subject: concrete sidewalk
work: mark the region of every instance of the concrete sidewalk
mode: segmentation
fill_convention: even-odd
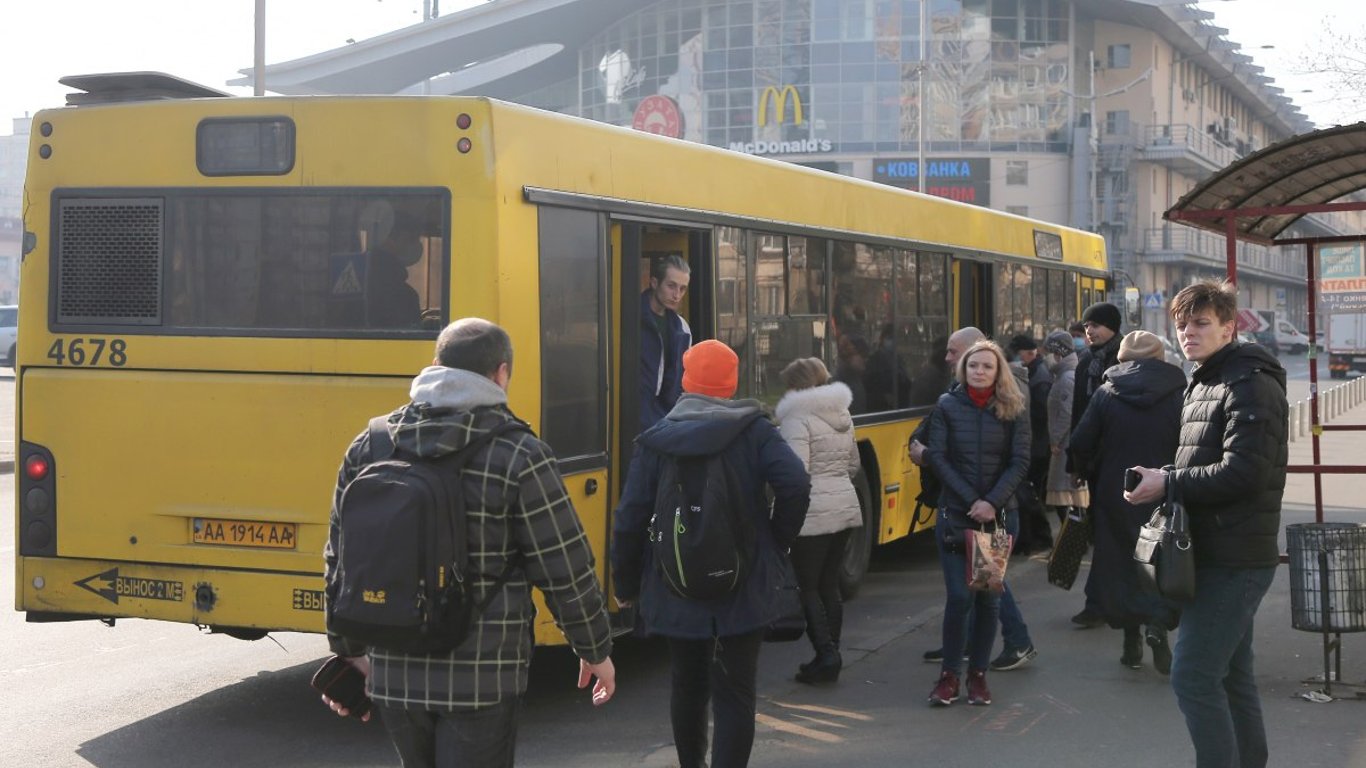
[[[846,604],[844,672],[836,685],[814,688],[793,683],[792,673],[811,653],[806,643],[766,644],[760,661],[758,731],[751,765],[796,768],[925,765],[940,768],[992,766],[1186,766],[1194,763],[1193,751],[1168,678],[1157,673],[1145,648],[1145,669],[1131,670],[1119,664],[1122,634],[1112,629],[1078,629],[1069,618],[1082,607],[1085,572],[1067,593],[1047,583],[1044,557],[1012,559],[1010,580],[1040,656],[1020,670],[988,674],[994,700],[989,707],[930,708],[925,701],[939,668],[921,661],[922,652],[939,647],[944,587],[930,537],[918,536],[880,548],[859,597]],[[538,684],[535,669],[518,746],[518,764],[536,768],[664,767],[677,765],[669,731],[666,650],[650,640],[619,644],[616,654],[620,686],[612,706],[593,712],[563,683],[565,661],[543,660],[554,673]],[[1255,642],[1257,672],[1273,765],[1300,768],[1366,768],[1366,699],[1355,699],[1351,685],[1336,684],[1337,700],[1319,704],[1302,697],[1324,686],[1321,635],[1292,629],[1288,567],[1282,567],[1258,614]],[[1366,522],[1366,476],[1326,478],[1326,522]],[[1291,476],[1282,523],[1313,522],[1312,476]],[[1366,433],[1330,433],[1323,441],[1324,463],[1344,463],[1366,457]],[[1366,684],[1366,633],[1343,635],[1342,664],[1344,683]],[[1310,463],[1308,440],[1291,446],[1291,463]],[[1337,421],[1366,423],[1366,407]],[[616,707],[632,711],[628,726],[607,710]]]

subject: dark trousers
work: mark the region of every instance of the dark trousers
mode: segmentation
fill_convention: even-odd
[[[1052,532],[1043,501],[1045,497],[1043,490],[1046,486],[1049,466],[1048,457],[1036,458],[1032,459],[1026,480],[1020,484],[1017,493],[1017,501],[1019,508],[1019,531],[1015,544],[1016,551],[1027,552],[1038,550],[1048,550],[1052,545]]]
[[[407,709],[379,704],[380,716],[404,768],[513,768],[520,698],[513,698],[498,704],[473,710],[450,712],[435,712],[423,709]]]
[[[835,533],[812,536],[799,536],[792,546],[791,556],[807,621],[807,634],[817,654],[831,645],[838,646],[842,627],[842,601],[839,589],[839,574],[844,553],[852,529],[846,529]]]
[[[742,768],[748,764],[755,732],[757,662],[764,632],[760,630],[746,634],[701,640],[669,638],[672,677],[671,718],[674,738],[681,768],[702,768],[706,767],[708,706],[710,702],[714,724],[714,742],[711,752],[710,768]]]

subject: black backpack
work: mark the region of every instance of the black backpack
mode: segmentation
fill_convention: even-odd
[[[741,484],[722,453],[701,457],[663,455],[662,467],[649,534],[654,560],[669,588],[678,596],[694,600],[710,600],[723,597],[737,591],[747,578],[756,547],[756,536],[749,510],[752,500],[746,499]]]
[[[338,512],[338,542],[333,580],[326,585],[326,625],[329,631],[356,642],[401,652],[426,653],[451,650],[464,642],[475,617],[481,614],[506,581],[517,561],[511,561],[476,606],[467,578],[468,548],[465,506],[460,475],[469,460],[498,435],[528,427],[517,420],[505,421],[451,454],[430,460],[395,452],[383,415],[370,421],[370,461],[344,489]]]

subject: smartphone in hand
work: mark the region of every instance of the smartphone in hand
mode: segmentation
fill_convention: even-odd
[[[1124,485],[1126,491],[1131,492],[1139,485],[1142,479],[1142,475],[1135,469],[1129,468],[1125,470]]]
[[[343,657],[334,655],[314,674],[310,684],[317,691],[345,707],[351,717],[361,718],[371,710],[372,702],[365,692],[365,675]]]

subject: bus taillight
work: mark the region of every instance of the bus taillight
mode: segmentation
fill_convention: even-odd
[[[50,469],[50,464],[44,456],[35,454],[29,456],[26,460],[24,466],[24,470],[28,479],[35,481],[42,481],[48,476]]]
[[[22,464],[22,472],[17,478],[19,486],[19,533],[18,548],[20,556],[53,556],[57,554],[55,507],[55,464],[51,451],[40,445],[24,441],[19,445],[19,459]]]

